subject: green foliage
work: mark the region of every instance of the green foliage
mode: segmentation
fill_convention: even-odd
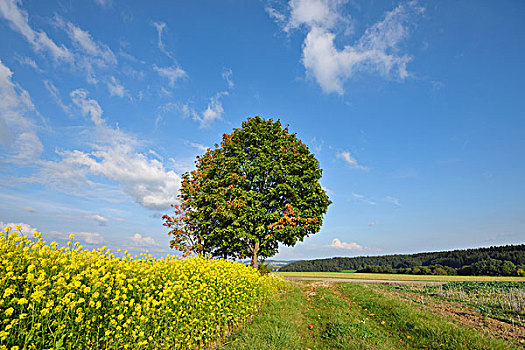
[[[394,255],[357,257],[349,258],[338,257],[327,259],[306,260],[294,262],[282,267],[279,271],[286,272],[290,271],[305,272],[337,272],[345,270],[360,270],[372,266],[391,267],[395,273],[400,273],[401,269],[411,268],[413,270],[423,267],[439,266],[446,270],[448,275],[453,275],[457,274],[456,269],[485,260],[492,259],[511,262],[523,271],[525,276],[525,244],[521,245],[511,245],[496,247],[424,253],[405,255],[398,254]],[[418,272],[402,272],[407,273],[421,274],[421,270],[415,270]],[[512,266],[507,264],[507,269],[512,270]]]
[[[262,275],[266,275],[272,272],[272,267],[268,264],[263,261],[260,261],[258,265],[258,272]]]
[[[195,170],[182,176],[182,184],[179,198],[182,203],[176,209],[174,217],[164,216],[166,226],[172,228],[172,238],[171,246],[187,252],[208,253],[215,256],[241,258],[252,256],[252,266],[257,267],[257,257],[270,257],[278,252],[278,242],[291,247],[309,235],[318,232],[322,224],[322,218],[331,202],[319,183],[322,173],[319,163],[295,134],[289,133],[288,126],[282,127],[280,121],[267,120],[257,116],[242,123],[242,128],[234,130],[232,134],[224,134],[222,143],[213,149],[208,149],[204,155],[197,158]]]
[[[367,266],[358,270],[359,273],[395,273],[421,275],[454,275],[489,276],[515,276],[519,275],[517,267],[511,262],[492,259],[479,261],[471,265],[467,265],[457,269],[447,266],[444,267],[440,265],[428,266],[423,266],[411,268],[400,268],[396,269],[389,266],[381,266],[377,265]]]
[[[357,270],[358,273],[389,273],[402,274],[425,275],[456,275],[457,273],[455,269],[448,267],[444,267],[439,265],[426,267],[405,268],[401,268],[395,269],[388,266],[387,267],[374,265],[372,266],[367,266],[364,268]]]
[[[462,275],[487,276],[513,276],[517,275],[517,268],[512,262],[508,261],[504,261],[492,259],[488,259],[477,262],[471,265],[464,266],[458,270],[458,274]]]
[[[521,282],[514,282],[494,281],[489,282],[450,282],[445,284],[440,287],[445,290],[460,289],[466,293],[477,292],[491,292],[498,293],[514,289],[525,291],[525,283]]]

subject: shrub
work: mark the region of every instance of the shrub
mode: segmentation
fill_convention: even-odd
[[[262,275],[266,275],[272,272],[272,267],[268,264],[263,261],[259,261],[258,268],[258,272]]]
[[[436,275],[447,275],[447,271],[441,267],[437,267],[433,270],[433,274]]]
[[[458,274],[465,275],[476,275],[499,276],[512,276],[517,275],[517,268],[512,262],[492,259],[485,260],[479,261],[471,265],[461,267],[458,271]]]

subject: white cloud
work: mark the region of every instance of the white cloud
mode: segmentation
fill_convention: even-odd
[[[97,84],[98,82],[96,75],[97,70],[115,66],[118,62],[115,55],[109,47],[103,43],[94,40],[90,33],[56,15],[54,24],[65,31],[76,49],[75,56],[75,64],[76,68],[86,73],[88,83]]]
[[[32,226],[28,224],[19,222],[20,223],[9,222],[11,223],[5,223],[1,221],[0,222],[0,229],[2,230],[6,227],[11,227],[12,230],[15,230],[15,227],[19,225],[21,226],[21,230],[22,234],[31,234],[36,231],[38,230]]]
[[[23,162],[28,161],[34,161],[39,158],[43,151],[43,146],[39,138],[33,130],[28,130],[30,131],[20,133],[16,139],[17,155],[14,157]]]
[[[43,72],[38,66],[34,60],[28,57],[21,57],[17,55],[15,58],[19,63],[32,67],[34,69],[39,72]]]
[[[107,82],[107,86],[111,96],[116,96],[123,97],[125,93],[125,91],[124,86],[119,83],[114,76],[112,76],[110,81]]]
[[[94,244],[99,244],[105,241],[104,240],[101,234],[97,232],[73,232],[75,236],[74,240],[81,243]],[[69,239],[70,233],[68,233],[57,231],[50,231],[43,234],[44,238],[48,236],[55,239],[62,239],[66,240]]]
[[[229,94],[226,90],[218,93],[214,96],[210,98],[206,109],[201,113],[196,112],[196,110],[191,107],[187,104],[182,106],[182,112],[185,117],[191,117],[193,120],[198,122],[200,128],[205,128],[210,127],[212,123],[218,120],[222,120],[222,116],[224,112],[221,100],[222,96],[226,96]]]
[[[155,65],[153,65],[153,69],[162,77],[166,78],[169,80],[169,84],[172,88],[177,80],[181,80],[187,78],[187,76],[186,72],[179,67],[178,66],[164,67],[159,67]]]
[[[25,211],[32,213],[36,213],[36,210],[33,208],[29,206],[27,206],[23,208]]]
[[[123,142],[111,142],[107,144],[95,144],[95,151],[85,152],[77,150],[60,152],[61,160],[57,162],[48,162],[43,170],[42,178],[62,186],[66,181],[79,186],[101,186],[102,184],[92,179],[100,175],[118,183],[123,192],[129,195],[140,205],[149,209],[160,210],[168,208],[170,204],[175,203],[180,183],[180,176],[171,170],[167,170],[161,162],[137,151],[133,145]]]
[[[387,196],[383,198],[383,201],[390,203],[396,206],[401,206],[399,199],[394,197],[388,196]]]
[[[134,246],[141,247],[149,247],[151,246],[158,247],[159,245],[152,237],[148,236],[143,236],[139,233],[135,233],[135,235],[128,238],[133,242]]]
[[[25,116],[28,112],[34,112],[35,109],[28,92],[23,89],[12,81],[13,72],[0,61],[0,144],[7,152],[11,161],[25,162],[37,160],[43,151],[43,146],[36,133],[36,127],[32,121]]]
[[[90,33],[82,29],[70,22],[66,21],[59,16],[55,16],[55,23],[66,32],[72,42],[80,51],[89,56],[100,59],[96,63],[99,65],[103,65],[108,64],[112,65],[117,63],[117,59],[111,49],[105,44],[95,41],[90,34]]]
[[[346,164],[352,168],[359,169],[364,171],[369,170],[369,168],[358,164],[357,160],[353,157],[352,156],[349,151],[342,151],[337,154],[337,158],[342,159]]]
[[[348,2],[344,0],[290,0],[288,17],[272,9],[267,11],[277,22],[281,23],[285,32],[305,26],[308,32],[304,41],[302,62],[306,70],[307,76],[314,77],[324,92],[342,94],[344,82],[359,72],[374,72],[385,77],[392,77],[403,79],[409,76],[405,65],[412,59],[409,55],[399,54],[399,44],[408,37],[408,23],[412,16],[423,11],[414,1],[397,6],[394,10],[387,12],[382,20],[369,27],[361,37],[352,45],[347,43],[341,50],[335,45],[337,28],[345,26],[348,32],[350,22],[349,17],[340,16],[342,6]]]
[[[84,115],[89,115],[94,124],[93,128],[84,131],[90,141],[89,146],[91,150],[56,150],[59,160],[55,161],[39,161],[39,173],[25,181],[54,186],[59,189],[82,196],[100,196],[103,200],[116,201],[123,201],[122,192],[134,199],[138,204],[148,209],[161,210],[169,208],[170,204],[175,203],[180,184],[180,176],[172,170],[166,169],[164,165],[155,152],[140,152],[143,142],[119,129],[108,126],[102,117],[103,111],[97,101],[89,98],[86,90],[79,89],[72,92],[71,96],[74,104],[78,106]]]
[[[232,90],[234,87],[233,77],[233,73],[231,69],[224,69],[222,74],[222,78],[225,79],[228,85],[228,89]]]
[[[83,89],[78,89],[71,92],[70,95],[74,104],[79,107],[81,111],[84,116],[89,115],[92,122],[96,125],[102,125],[105,121],[102,117],[102,109],[96,100],[90,99],[87,98],[88,92]]]
[[[350,243],[340,241],[338,238],[334,238],[331,244],[325,247],[347,250],[355,250],[362,251],[363,247],[360,245],[354,242]]]
[[[162,40],[162,34],[163,32],[167,27],[166,23],[162,22],[152,22],[152,25],[156,28],[158,37],[157,44],[158,48],[165,54],[172,59],[174,59],[173,55],[166,48]]]
[[[320,154],[322,150],[324,145],[324,141],[323,140],[319,140],[315,137],[314,136],[311,140],[310,145],[311,149],[317,154]]]
[[[99,225],[103,226],[106,225],[109,220],[108,219],[97,214],[94,215],[86,216],[86,218],[92,220],[96,221]]]
[[[33,47],[36,52],[45,52],[52,56],[55,62],[66,62],[70,64],[75,68],[86,73],[86,78],[89,83],[95,84],[99,82],[96,76],[96,72],[100,69],[105,69],[117,65],[117,58],[110,48],[106,45],[98,41],[94,40],[90,33],[56,15],[55,16],[54,25],[65,31],[72,43],[75,50],[71,51],[63,45],[57,45],[44,31],[36,31],[29,25],[27,12],[19,7],[21,0],[0,0],[0,16],[3,16],[9,23],[12,29],[22,34],[25,38]],[[34,66],[33,62],[25,60],[24,63]],[[102,1],[103,3],[110,4],[112,1]]]
[[[75,238],[80,241],[83,241],[89,244],[99,244],[103,242],[104,240],[100,233],[96,232],[77,232],[79,233],[75,233]]]
[[[311,27],[333,28],[338,21],[343,20],[339,14],[339,6],[346,1],[334,0],[292,0],[289,2],[290,14],[289,20],[284,29],[286,32],[304,25]]]
[[[112,6],[113,0],[95,0],[95,3],[102,7],[107,8]]]
[[[4,17],[9,23],[10,27],[24,36],[27,41],[32,45],[34,50],[38,52],[45,51],[49,53],[54,59],[69,62],[73,62],[73,56],[67,48],[63,46],[58,46],[54,41],[49,38],[45,32],[41,31],[36,31],[32,29],[28,22],[28,13],[17,6],[22,2],[19,0],[0,0],[0,15]]]
[[[219,93],[215,96],[211,98],[208,104],[207,109],[201,115],[193,119],[199,122],[201,127],[208,127],[212,123],[217,120],[221,120],[224,110],[220,98],[224,95],[228,94],[223,92],[224,93]]]
[[[352,193],[352,197],[357,200],[370,205],[376,205],[376,202],[372,200],[367,198],[363,195],[355,193]]]
[[[128,53],[121,49],[119,51],[119,55],[124,58],[134,63],[139,63],[144,64],[147,63],[143,61],[138,59],[134,56]]]
[[[377,222],[370,222],[369,221],[368,226],[373,227],[373,226],[381,224],[381,222],[379,222],[375,221]]]
[[[286,25],[287,20],[287,16],[275,9],[270,6],[266,6],[265,10],[272,19],[280,26],[284,28]]]
[[[162,77],[169,79],[169,84],[172,88],[176,81],[187,78],[187,74],[178,64],[174,56],[171,52],[167,50],[162,39],[163,32],[167,27],[166,23],[162,22],[152,22],[152,25],[156,28],[158,37],[157,43],[158,49],[162,52],[173,61],[173,65],[169,67],[158,67],[157,65],[153,65],[153,69]]]
[[[184,143],[189,146],[193,147],[203,152],[207,151],[208,147],[205,146],[201,144],[193,142],[186,140],[185,139]]]
[[[71,115],[71,107],[68,105],[64,104],[64,103],[57,88],[52,82],[48,80],[44,80],[44,83],[45,87],[51,95],[57,104],[67,115]]]

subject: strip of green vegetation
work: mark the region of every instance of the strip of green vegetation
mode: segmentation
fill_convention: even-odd
[[[467,282],[454,282],[448,283],[442,286],[442,289],[446,290],[459,289],[463,290],[464,292],[471,293],[471,292],[476,293],[484,292],[493,293],[500,293],[504,291],[515,290],[513,289],[521,290],[525,290],[525,281],[521,282],[509,282],[494,281],[490,282],[481,282],[477,283]]]
[[[417,305],[386,295],[380,294],[372,287],[363,284],[343,283],[335,284],[297,283],[297,287],[289,291],[279,299],[268,304],[246,325],[227,339],[220,349],[240,350],[259,349],[308,349],[312,350],[333,349],[507,349],[514,348],[502,340],[491,338],[477,330],[433,314]]]
[[[452,276],[430,275],[416,275],[394,274],[359,273],[333,272],[277,272],[276,274],[282,277],[321,278],[338,278],[353,279],[374,280],[397,281],[430,281],[443,282],[466,281],[472,281],[476,282],[487,281],[506,281],[525,282],[525,277],[503,276]]]
[[[397,339],[391,334],[382,330],[381,325],[372,318],[366,310],[342,296],[335,286],[330,287],[317,288],[314,295],[310,298],[310,307],[307,313],[308,318],[313,326],[312,335],[314,338],[319,340],[319,349],[405,349],[404,344]]]
[[[373,266],[394,269],[412,268],[425,269],[433,266],[440,269],[437,274],[453,274],[457,272],[461,275],[507,275],[510,271],[511,275],[525,275],[525,244],[517,245],[460,250],[411,254],[400,254],[380,256],[340,257],[322,259],[295,261],[282,267],[280,271],[313,272],[339,272],[343,270],[357,270]],[[428,269],[415,274],[429,274]],[[512,263],[512,265],[503,266],[505,261]],[[365,272],[383,272],[381,271],[361,271]],[[446,267],[452,268],[452,270],[446,269]]]
[[[302,350],[310,348],[315,348],[313,339],[309,338],[306,333],[307,327],[303,319],[303,312],[306,307],[306,297],[300,288],[293,288],[283,294],[279,299],[271,301],[260,310],[259,314],[238,331],[231,335],[219,348],[233,350],[279,350],[283,349],[298,350]]]

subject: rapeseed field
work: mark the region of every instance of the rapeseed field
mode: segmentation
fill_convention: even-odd
[[[59,247],[57,242],[46,243],[37,231],[30,236],[22,234],[18,226],[14,231],[6,228],[0,238],[0,349],[18,350],[25,349],[185,349],[200,348],[216,341],[234,327],[257,311],[259,307],[286,285],[279,278],[259,275],[254,269],[235,262],[207,257],[180,258],[173,256],[155,258],[147,252],[134,257],[125,251],[116,256],[105,247],[93,250],[86,249],[71,235],[66,247]]]

